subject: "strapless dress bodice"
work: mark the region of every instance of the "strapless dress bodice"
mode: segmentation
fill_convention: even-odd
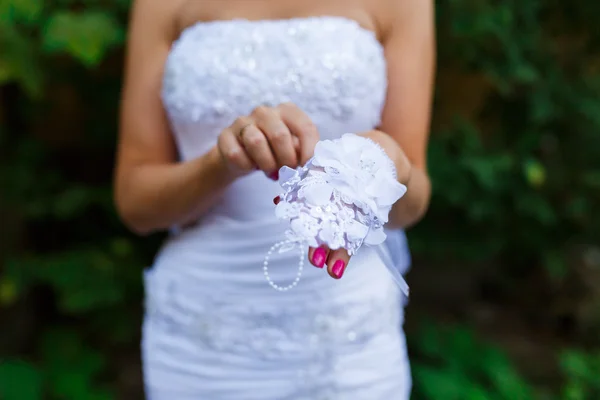
[[[294,102],[312,118],[323,138],[334,138],[345,132],[353,132],[371,129],[378,124],[386,93],[386,68],[383,50],[374,33],[361,27],[356,21],[339,17],[316,17],[302,19],[253,21],[236,20],[201,22],[187,28],[174,43],[165,67],[163,90],[163,98],[182,157],[186,159],[200,155],[213,145],[219,132],[237,117],[248,114],[257,106]]]

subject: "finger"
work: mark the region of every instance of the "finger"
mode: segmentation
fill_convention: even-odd
[[[313,156],[315,146],[319,139],[319,134],[317,129],[310,117],[295,105],[291,103],[284,103],[278,107],[281,118],[290,130],[292,135],[299,138],[300,146],[300,164],[303,165]]]
[[[342,277],[350,259],[350,257],[345,249],[339,249],[331,251],[330,252],[327,263],[329,275],[335,279],[339,279]]]
[[[254,169],[254,164],[247,154],[245,150],[239,142],[237,136],[229,127],[222,132],[218,139],[218,148],[221,156],[227,165],[232,167],[236,170],[241,171],[249,171]]]
[[[300,141],[298,137],[294,135],[292,135],[292,141],[294,150],[295,150],[298,157],[299,160],[300,158]]]
[[[268,175],[274,174],[278,169],[277,163],[273,155],[267,139],[262,131],[255,125],[249,125],[244,128],[240,138],[241,143],[251,159],[255,162],[258,167]]]
[[[328,250],[326,247],[322,247],[316,248],[310,247],[308,255],[310,260],[311,264],[318,268],[323,268],[326,262],[328,255]]]
[[[245,116],[241,116],[236,119],[230,127],[230,128],[238,137],[240,134],[242,129],[246,128],[245,127],[254,123],[253,119],[249,117]]]
[[[278,112],[270,108],[264,107],[259,107],[253,112],[253,116],[259,129],[263,132],[267,139],[279,166],[288,166],[293,168],[297,166],[297,155],[293,144],[291,132],[283,121],[282,121]]]

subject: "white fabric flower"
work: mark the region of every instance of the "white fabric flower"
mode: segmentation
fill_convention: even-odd
[[[344,235],[345,233],[338,224],[332,221],[328,221],[322,225],[319,233],[319,237],[323,242],[327,243],[330,249],[335,250],[344,247],[346,243],[345,244]]]
[[[309,214],[314,217],[322,220],[323,221],[334,221],[337,219],[336,215],[341,211],[339,206],[334,203],[323,206],[317,206],[310,208]]]
[[[300,176],[299,171],[285,166],[279,170],[279,181],[283,188],[286,189],[296,184],[300,181]]]
[[[335,188],[343,195],[353,199],[355,203],[361,207],[365,206],[381,220],[387,222],[389,209],[406,191],[406,187],[397,181],[393,164],[382,149],[375,143],[369,139],[351,134],[346,134],[336,141],[322,141],[316,144],[312,165],[323,168],[326,176],[326,183],[319,186],[313,186],[307,199],[321,205]]]
[[[382,226],[388,221],[388,214],[393,204],[406,193],[406,187],[397,181],[394,165],[384,151],[374,141],[351,134],[346,134],[339,139],[322,141],[317,144],[313,158],[303,167],[295,170],[285,167],[280,170],[279,183],[285,191],[281,201],[276,208],[276,216],[281,219],[288,220],[291,228],[287,235],[298,241],[306,241],[312,246],[326,245],[332,249],[345,248],[352,254],[363,244],[374,245],[382,243],[386,237]]]
[[[303,205],[297,202],[292,202],[282,201],[278,203],[275,209],[275,214],[277,218],[282,219],[289,219],[294,218],[299,216]]]
[[[314,247],[318,247],[319,243],[315,240],[320,231],[321,225],[319,220],[305,213],[301,213],[298,217],[291,220],[290,225],[292,232],[298,237],[308,241],[309,246]]]

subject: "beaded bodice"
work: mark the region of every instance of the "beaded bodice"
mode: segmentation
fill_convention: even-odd
[[[334,138],[345,132],[371,129],[378,124],[386,91],[386,73],[382,47],[373,33],[361,27],[353,20],[337,17],[315,17],[301,19],[250,21],[242,20],[202,22],[187,28],[173,45],[165,67],[163,97],[183,159],[195,156],[214,143],[217,134],[237,117],[248,113],[258,105],[275,105],[285,102],[294,102],[314,120],[323,138]]]

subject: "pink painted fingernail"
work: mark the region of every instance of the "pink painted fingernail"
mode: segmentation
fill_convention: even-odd
[[[273,172],[273,173],[269,175],[269,178],[275,181],[277,181],[279,178],[279,171],[277,171]]]
[[[325,250],[322,248],[317,248],[313,254],[312,261],[312,262],[314,266],[319,268],[323,268],[324,264],[325,264],[326,254]]]
[[[337,260],[334,264],[332,268],[332,273],[336,279],[340,279],[344,273],[345,267],[346,266],[344,261],[342,260]]]

